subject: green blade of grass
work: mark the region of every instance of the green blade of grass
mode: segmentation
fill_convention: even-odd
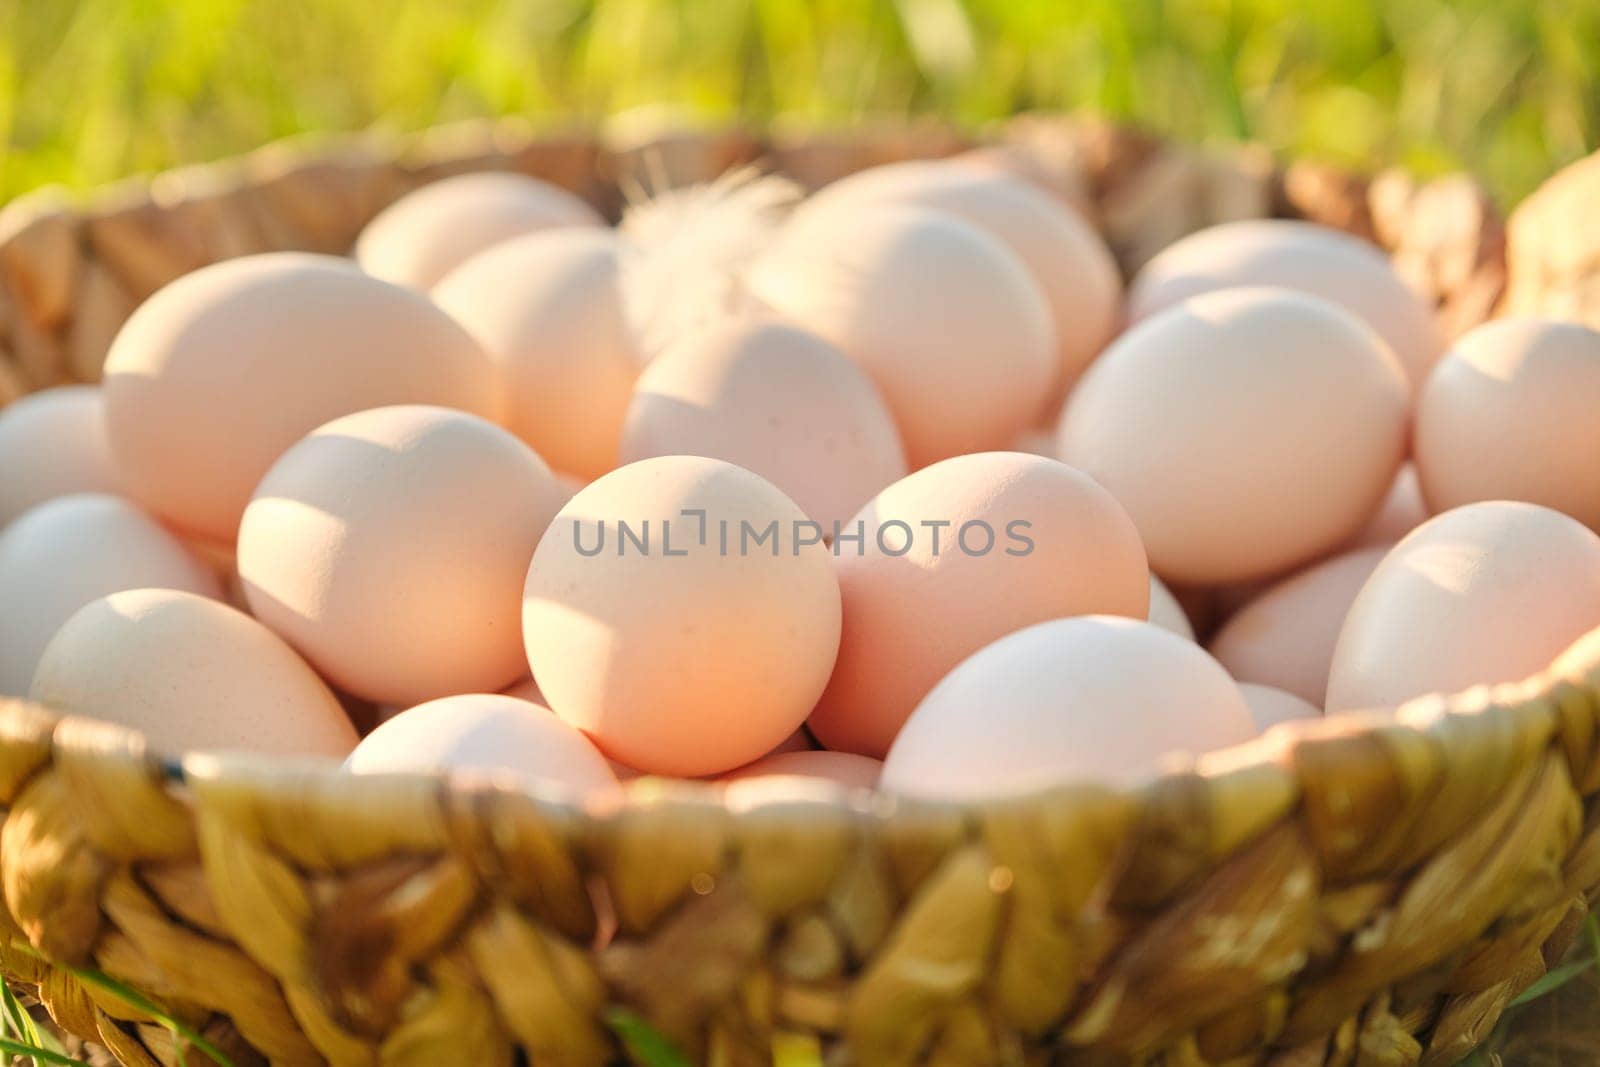
[[[1516,1008],[1541,998],[1562,987],[1595,967],[1596,961],[1591,958],[1571,962],[1551,970],[1531,985],[1520,995],[1512,1001],[1509,1007]]]
[[[180,1065],[186,1063],[181,1045],[184,1040],[211,1059],[217,1067],[235,1067],[231,1059],[214,1044],[192,1027],[172,1016],[150,1000],[130,987],[97,970],[89,968],[67,967],[69,971],[82,982],[93,985],[117,997],[137,1009],[148,1014],[179,1039],[176,1050]]]
[[[8,983],[0,982],[0,1000],[3,1004],[5,1016],[9,1019],[14,1032],[25,1043],[39,1047],[51,1052],[64,1053],[65,1049],[48,1029],[40,1029],[31,1015],[18,999]]]
[[[1586,919],[1584,927],[1589,954],[1586,958],[1570,961],[1549,971],[1525,990],[1508,1005],[1508,1011],[1539,999],[1555,991],[1600,965],[1600,915],[1590,914]]]
[[[218,1067],[235,1067],[232,1060],[213,1043],[192,1027],[176,1018],[133,988],[96,969],[57,964],[52,965],[62,966],[82,983],[94,986],[120,999],[131,1007],[148,1015],[175,1036],[175,1050],[181,1066],[186,1063],[182,1046],[184,1041],[203,1053]],[[11,942],[14,949],[39,959],[46,959],[28,944]]]
[[[23,1008],[10,987],[9,982],[0,981],[0,1006],[3,1010],[8,1033],[13,1034],[27,1042],[38,1044],[37,1031],[32,1019]]]
[[[0,1051],[10,1055],[31,1057],[37,1063],[45,1063],[67,1065],[71,1067],[90,1067],[86,1062],[48,1049],[0,1037]]]
[[[621,1041],[630,1057],[644,1067],[691,1067],[690,1060],[670,1041],[638,1014],[625,1008],[615,1007],[606,1011],[605,1020]]]

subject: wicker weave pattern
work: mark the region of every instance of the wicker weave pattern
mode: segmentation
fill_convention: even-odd
[[[599,1020],[606,1005],[629,1005],[704,1063],[768,1063],[775,1042],[809,1040],[846,1063],[1451,1064],[1483,1035],[1506,1003],[1564,953],[1600,884],[1600,833],[1581,802],[1600,788],[1600,647],[1565,676],[1410,705],[1399,721],[1334,722],[1278,731],[1130,796],[1083,788],[977,809],[901,805],[849,795],[832,785],[728,807],[705,787],[639,783],[616,809],[586,814],[509,788],[407,776],[355,779],[315,766],[193,756],[175,777],[129,732],[12,704],[0,712],[0,799],[8,808],[0,849],[10,939],[61,963],[95,966],[127,981],[234,1048],[240,1062],[367,1064],[510,1064],[518,1047],[536,1064],[607,1064],[616,1052]],[[0,958],[12,979],[32,985],[64,1027],[109,1044],[127,1064],[173,1062],[163,1033],[108,996],[12,946]],[[598,929],[616,934],[595,952]]]
[[[245,1063],[319,1064],[609,1064],[620,1054],[602,1014],[618,1004],[638,1012],[700,1062],[736,1067],[770,1062],[781,1048],[813,1049],[838,1064],[1449,1065],[1485,1035],[1506,1004],[1566,951],[1600,883],[1600,641],[1529,684],[1418,702],[1394,718],[1288,726],[1131,795],[1081,787],[985,808],[896,805],[826,785],[777,799],[643,781],[612,810],[585,813],[490,782],[352,777],[285,761],[191,757],[181,769],[164,766],[129,732],[0,701],[0,969],[38,995],[61,1025],[136,1065],[177,1063],[171,1038],[139,1011],[69,971],[91,965],[144,992]],[[307,156],[274,149],[238,164],[177,175],[83,211],[24,203],[0,215],[0,398],[67,379],[94,379],[108,339],[138,300],[178,273],[225,255],[266,248],[345,249],[369,215],[412,184],[458,170],[506,166],[557,180],[611,206],[629,182],[699,179],[763,154],[809,185],[876,161],[953,151],[962,143],[944,130],[764,144],[743,135],[675,137],[626,148],[580,138],[535,139],[497,126],[431,136],[398,152],[352,147]],[[1369,182],[1308,165],[1280,170],[1254,152],[1209,156],[1096,124],[1030,117],[1010,124],[997,143],[1092,209],[1127,267],[1183,233],[1221,219],[1293,213],[1373,236],[1436,298],[1448,329],[1485,318],[1504,288],[1504,230],[1478,187],[1460,178],[1419,185],[1396,173]]]

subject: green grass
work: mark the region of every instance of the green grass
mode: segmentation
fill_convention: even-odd
[[[0,1052],[6,1053],[12,1061],[25,1063],[37,1067],[42,1064],[60,1064],[69,1067],[88,1067],[84,1062],[67,1055],[61,1043],[49,1029],[39,1027],[31,1015],[20,1002],[8,984],[0,979]]]
[[[631,1061],[641,1067],[690,1067],[691,1061],[670,1041],[641,1016],[627,1008],[613,1007],[606,1012],[605,1020],[622,1045]]]
[[[215,1067],[234,1067],[232,1060],[207,1038],[134,988],[93,968],[68,966],[67,970],[82,984],[95,987],[147,1015],[171,1033],[179,1067],[188,1067],[188,1050],[198,1051]],[[60,1043],[47,1028],[38,1027],[22,1006],[8,985],[0,980],[0,1054],[33,1060],[35,1064],[59,1064],[87,1066],[81,1061],[66,1055]],[[30,955],[37,955],[29,946],[13,942],[12,949]]]
[[[92,968],[68,967],[69,971],[84,985],[97,987],[152,1018],[173,1036],[175,1053],[180,1067],[188,1067],[186,1048],[191,1048],[204,1054],[214,1067],[234,1067],[232,1060],[211,1042],[190,1026],[172,1016],[159,1005],[128,985]]]
[[[644,105],[665,105],[702,118],[834,123],[926,112],[973,123],[1026,108],[1089,108],[1192,139],[1258,139],[1287,152],[1351,163],[1401,162],[1429,173],[1465,165],[1511,200],[1600,141],[1600,3],[1590,0],[932,0],[0,0],[0,198],[46,182],[85,186],[179,162],[214,158],[303,130],[418,127],[482,113],[593,121]]]

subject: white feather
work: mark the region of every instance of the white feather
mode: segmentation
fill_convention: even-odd
[[[647,361],[682,338],[692,336],[750,306],[740,278],[748,264],[765,249],[800,195],[797,185],[786,179],[743,167],[707,183],[661,192],[645,199],[633,199],[618,228],[626,241],[620,280],[624,309]]]

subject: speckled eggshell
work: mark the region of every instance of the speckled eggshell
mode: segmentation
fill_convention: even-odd
[[[524,174],[489,172],[453,176],[426,185],[396,200],[368,223],[357,240],[354,252],[357,263],[367,272],[385,280],[425,291],[457,266],[491,246],[522,235],[559,228],[603,225],[603,219],[584,201],[565,189]]]
[[[39,656],[59,627],[84,605],[113,593],[136,588],[173,588],[209,597],[220,597],[221,588],[210,570],[158,523],[125,499],[98,493],[60,497],[31,509],[0,532],[0,656],[0,695],[26,696]]]
[[[950,214],[891,204],[868,203],[796,218],[749,271],[749,291],[774,310],[836,345],[874,380],[898,426],[911,470],[951,456],[1005,447],[1043,411],[1058,370],[1055,331],[1049,306],[1021,260],[994,236]]]
[[[394,715],[361,741],[345,762],[345,770],[358,773],[502,772],[531,780],[536,786],[567,790],[584,796],[616,790],[618,780],[602,755],[589,739],[542,706],[506,695],[471,694],[448,697],[418,705]]]
[[[324,425],[285,453],[263,480],[241,524],[237,564],[252,613],[282,635],[338,687],[374,702],[408,706],[443,696],[497,691],[527,672],[518,629],[521,584],[538,540],[564,497],[544,462],[508,432],[478,417],[441,408],[402,406],[357,413]]]
[[[1382,337],[1401,363],[1412,386],[1419,388],[1444,348],[1428,303],[1402,279],[1378,247],[1343,232],[1300,220],[1257,219],[1222,223],[1181,239],[1154,256],[1138,273],[1128,289],[1129,320],[1139,321],[1201,293],[1242,286],[1280,286],[1327,299],[1361,318]]]
[[[1148,621],[1192,641],[1196,638],[1193,626],[1182,606],[1170,590],[1153,573],[1150,577],[1150,602],[1148,614]]]
[[[1388,709],[1428,693],[1450,693],[1476,685],[1519,681],[1544,669],[1577,639],[1600,624],[1600,537],[1571,517],[1546,507],[1519,502],[1494,501],[1465,505],[1432,518],[1395,546],[1366,582],[1347,616],[1335,650],[1325,706],[1329,713],[1359,709]]]
[[[102,392],[98,386],[76,385],[45,389],[21,398],[0,409],[0,529],[37,504],[62,496],[77,493],[116,493],[121,488],[106,438]]]
[[[929,798],[974,799],[1012,795],[1065,784],[1136,785],[1156,775],[1176,756],[1201,754],[1247,741],[1257,733],[1246,701],[1222,667],[1194,643],[1144,621],[1099,616],[1051,620],[1008,635],[973,654],[949,673],[917,707],[886,758],[881,781],[883,791]]]
[[[1600,375],[1600,332],[1578,324],[1534,319],[1505,319],[1483,324],[1460,339],[1435,368],[1418,400],[1414,446],[1423,494],[1434,512],[1482,500],[1520,500],[1557,509],[1600,531]]]
[[[997,169],[943,160],[911,160],[869,168],[832,183],[810,198],[799,210],[801,215],[863,205],[900,203],[954,214],[997,238],[1021,260],[1047,300],[1055,327],[1059,365],[1053,393],[1060,398],[1120,327],[1122,284],[1116,263],[1101,237],[1083,218],[1025,180]]]
[[[695,455],[726,460],[762,476],[796,502],[829,536],[882,488],[907,474],[904,455],[893,421],[871,381],[833,346],[802,329],[776,321],[753,318],[722,325],[672,346],[652,363],[639,378],[624,429],[621,456],[623,464],[665,455]]]
[[[354,748],[358,736],[340,703],[313,671],[283,641],[249,616],[211,599],[176,590],[142,589],[118,592],[84,606],[61,627],[42,654],[30,693],[33,700],[64,712],[114,722],[142,732],[156,750],[173,755],[186,751],[236,750],[275,755],[302,755],[343,758]]]
[[[433,298],[474,336],[496,364],[505,393],[507,426],[543,456],[556,471],[590,481],[616,467],[622,428],[637,377],[645,362],[625,308],[619,278],[625,247],[613,231],[584,229],[538,234],[505,242],[464,263],[436,286]]]
[[[862,538],[836,540],[834,562],[843,596],[845,629],[834,674],[808,724],[824,747],[881,758],[916,705],[943,676],[974,651],[1008,633],[1054,617],[1109,613],[1145,619],[1149,603],[1148,571],[1135,529],[1115,500],[1087,476],[1057,461],[1019,453],[987,453],[953,458],[918,472],[885,489],[845,528],[849,535],[862,523]],[[983,524],[994,534],[991,545]]]
[[[1323,716],[1320,708],[1293,694],[1281,689],[1252,683],[1240,683],[1238,687],[1249,709],[1257,730],[1263,732],[1281,723],[1293,721],[1313,720]]]
[[[1422,497],[1416,466],[1410,461],[1401,466],[1389,491],[1377,512],[1351,543],[1350,548],[1385,546],[1393,545],[1426,520],[1429,515]]]
[[[106,361],[104,387],[107,425],[112,451],[128,491],[148,509],[189,533],[232,543],[245,506],[265,472],[288,447],[321,424],[344,414],[394,404],[429,403],[495,417],[499,408],[492,365],[466,332],[419,293],[372,278],[344,259],[299,253],[274,253],[229,260],[186,275],[161,290],[139,308],[117,336]]]
[[[1091,367],[1070,398],[1061,426],[1062,458],[1098,480],[1122,503],[1140,530],[1153,570],[1168,581],[1211,586],[1273,575],[1314,558],[1351,539],[1377,509],[1404,458],[1410,398],[1401,370],[1378,337],[1355,317],[1318,298],[1279,289],[1238,289],[1202,295],[1153,317],[1124,335]]]
[[[767,756],[728,773],[720,779],[725,782],[777,776],[793,776],[828,779],[850,787],[875,788],[882,770],[882,761],[850,753],[817,750],[780,753]]]
[[[1267,587],[1235,612],[1212,639],[1209,650],[1238,681],[1276,687],[1320,707],[1326,694],[1329,668],[1343,622],[1361,589],[1388,551],[1385,545],[1344,553],[1320,562]]]
[[[723,773],[768,753],[802,723],[827,681],[839,645],[839,588],[821,541],[802,545],[793,531],[806,525],[804,512],[763,478],[721,460],[679,456],[639,461],[601,478],[576,495],[550,525],[527,572],[522,629],[534,676],[554,711],[590,736],[608,756],[647,773],[695,777]],[[752,539],[774,526],[774,536],[758,546]]]

